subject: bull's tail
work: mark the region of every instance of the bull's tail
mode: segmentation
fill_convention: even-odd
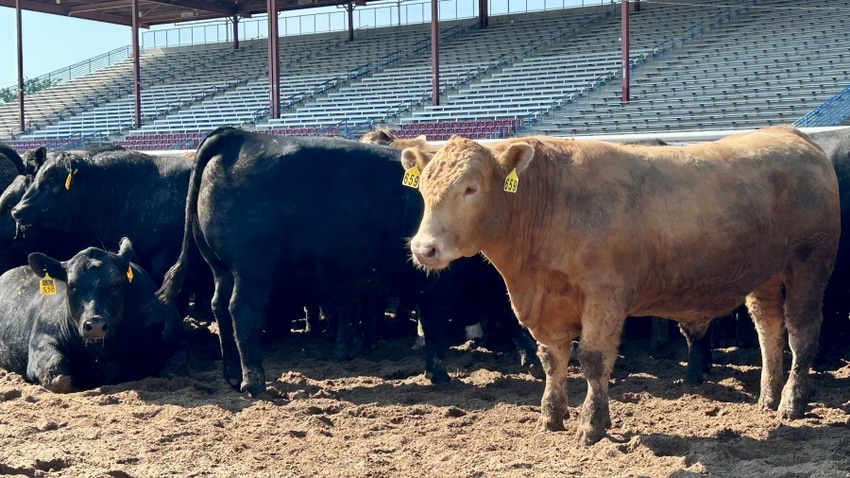
[[[176,263],[165,274],[162,285],[156,293],[158,300],[165,304],[173,304],[177,295],[181,290],[186,278],[188,264],[194,238],[194,230],[198,222],[197,205],[203,171],[208,163],[220,150],[219,146],[227,130],[233,130],[233,128],[218,128],[204,138],[197,150],[195,157],[195,162],[190,176],[185,209],[184,237],[182,242],[181,251]]]

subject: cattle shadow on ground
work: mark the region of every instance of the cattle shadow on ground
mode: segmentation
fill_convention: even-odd
[[[683,457],[685,469],[674,472],[669,478],[688,478],[703,476],[823,476],[846,477],[850,470],[850,457],[845,449],[850,436],[850,427],[846,424],[835,424],[828,426],[794,425],[779,424],[764,440],[742,437],[732,428],[722,428],[709,437],[679,436],[660,434],[637,435],[640,443],[648,448],[658,457]],[[625,441],[634,441],[634,434]],[[777,470],[785,470],[784,474],[778,474]]]

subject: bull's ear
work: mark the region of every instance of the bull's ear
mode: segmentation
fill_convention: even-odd
[[[419,141],[427,143],[427,136],[423,134],[424,135],[420,135],[414,138],[415,141]]]
[[[401,163],[406,171],[416,165],[420,171],[423,170],[432,157],[432,153],[424,151],[418,147],[411,147],[403,149],[401,156]]]
[[[517,170],[517,173],[522,173],[530,163],[534,155],[534,148],[530,145],[523,142],[511,144],[498,158],[498,162],[508,171]]]
[[[123,236],[119,243],[119,250],[117,256],[122,260],[128,263],[132,261],[134,253],[133,246],[129,238]]]
[[[46,160],[47,149],[43,146],[42,146],[37,149],[25,152],[23,157],[24,162],[25,174],[30,175],[36,174],[39,168],[43,165]]]
[[[38,277],[43,278],[46,273],[55,279],[64,282],[68,281],[65,269],[62,263],[39,252],[29,254],[28,261],[29,265],[33,271]]]

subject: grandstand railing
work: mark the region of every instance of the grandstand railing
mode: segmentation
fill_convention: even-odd
[[[125,60],[130,57],[130,47],[126,45],[110,51],[39,76],[29,81],[34,81],[41,82],[48,81],[53,84],[69,81],[75,78],[84,76]],[[13,94],[11,96],[17,97],[17,84],[3,89]]]
[[[803,127],[828,126],[840,126],[844,120],[850,117],[850,86],[848,86],[794,122],[794,126]]]
[[[355,38],[365,37],[369,31],[379,28],[427,23],[431,21],[431,0],[396,2],[354,9]],[[228,19],[204,21],[175,28],[154,30],[142,33],[140,44],[143,49],[228,42],[232,41],[232,20]],[[347,30],[347,13],[341,9],[336,11],[296,15],[286,15],[278,18],[280,36],[293,36],[310,34],[342,32]],[[562,10],[568,8],[605,5],[610,0],[546,0],[541,8],[529,8],[529,1],[502,2],[489,2],[489,16],[494,16],[544,11]],[[442,1],[439,21],[461,20],[478,17],[477,1],[455,0],[454,11]],[[268,33],[268,17],[258,15],[256,19],[239,21],[239,40],[244,41],[266,38]],[[496,3],[506,4],[504,8]]]

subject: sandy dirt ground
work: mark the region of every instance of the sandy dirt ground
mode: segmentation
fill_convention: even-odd
[[[377,351],[342,364],[331,361],[332,345],[322,338],[300,334],[266,345],[265,358],[269,395],[254,400],[230,388],[222,378],[216,337],[205,328],[192,332],[189,376],[168,379],[156,378],[65,395],[55,395],[0,370],[0,475],[98,477],[229,476],[334,477],[698,477],[850,477],[850,363],[842,360],[825,371],[812,373],[813,394],[804,419],[784,423],[756,405],[761,360],[756,349],[715,349],[715,366],[706,383],[696,387],[683,384],[685,349],[680,339],[669,347],[666,359],[649,357],[646,340],[629,340],[623,346],[612,378],[609,395],[613,425],[607,437],[590,448],[574,443],[577,413],[587,388],[578,368],[572,369],[569,390],[571,418],[566,421],[567,433],[541,432],[537,425],[543,382],[522,371],[512,350],[463,344],[450,350],[446,364],[454,381],[435,387],[424,378],[421,354],[410,351],[411,337],[382,340]]]

